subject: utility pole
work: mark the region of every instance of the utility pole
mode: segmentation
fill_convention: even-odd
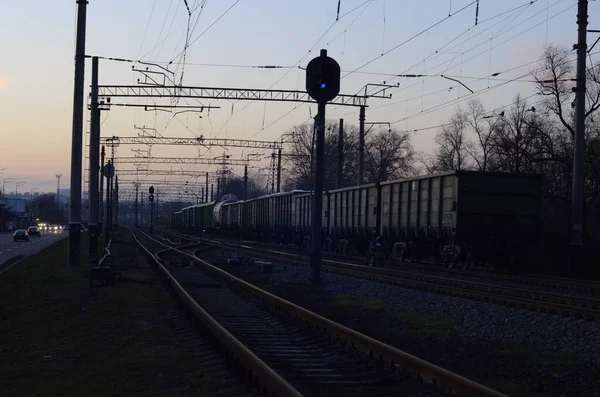
[[[344,159],[343,155],[344,139],[344,120],[340,118],[339,123],[339,128],[338,135],[339,133],[338,142],[338,155],[337,178],[337,188],[342,188],[343,172],[343,165]]]
[[[82,141],[84,94],[85,52],[86,18],[87,0],[77,0],[78,8],[75,63],[72,133],[71,152],[70,191],[69,236],[69,245],[68,262],[70,266],[80,266],[81,240],[81,204],[82,182]]]
[[[91,103],[91,122],[89,154],[89,182],[88,186],[89,206],[89,249],[90,263],[96,263],[98,236],[98,221],[99,211],[98,206],[99,202],[98,181],[99,153],[100,140],[98,110],[99,106],[98,99],[98,67],[99,61],[98,57],[92,57]]]
[[[359,151],[358,180],[358,184],[361,185],[363,184],[364,176],[364,166],[365,144],[365,106],[361,106],[359,113]]]
[[[571,234],[570,238],[571,258],[571,272],[578,276],[583,269],[581,268],[583,253],[583,226],[584,204],[584,170],[585,148],[585,111],[586,89],[586,66],[588,10],[588,0],[578,0],[578,13],[577,18],[578,30],[577,57],[577,69],[576,86],[574,90],[576,92],[575,105],[575,141],[574,150],[573,173]]]
[[[61,215],[60,206],[60,179],[61,179],[63,175],[61,174],[55,174],[55,176],[57,179],[57,189],[56,196],[57,208],[59,215]]]
[[[134,223],[136,228],[139,227],[138,220],[138,198],[139,188],[139,184],[138,182],[134,182],[135,190],[135,201],[134,205],[135,217],[135,223]]]
[[[150,215],[150,230],[151,234],[153,232],[154,214],[153,207],[154,209],[153,201],[154,203],[154,187],[150,185],[149,190],[149,195]]]
[[[311,279],[313,284],[320,284],[321,249],[322,243],[322,206],[323,202],[322,198],[323,184],[324,146],[325,122],[325,102],[319,102],[318,107],[318,118],[316,138],[316,142],[314,186],[312,205],[311,259]]]
[[[272,170],[271,175],[271,194],[275,192],[275,177],[276,179],[275,172],[275,153],[273,152],[271,156],[271,166]]]
[[[206,172],[205,181],[205,192],[206,196],[205,197],[205,202],[209,202],[208,198],[209,198],[208,180],[209,176],[208,172]]]
[[[201,202],[204,203],[205,201],[205,194],[204,187],[202,187],[201,190]]]
[[[214,184],[211,183],[211,184],[210,188],[211,186],[210,193],[211,201],[214,201]]]
[[[104,233],[104,198],[103,194],[104,186],[104,180],[105,176],[104,172],[105,150],[105,145],[102,145],[101,151],[100,168],[100,179],[99,196],[98,227],[98,231],[102,236]]]
[[[327,55],[327,50],[321,49],[320,56],[310,61],[306,68],[306,89],[309,95],[318,102],[315,161],[314,186],[312,201],[311,234],[311,252],[310,256],[311,280],[313,284],[320,284],[321,251],[323,238],[322,217],[323,196],[325,128],[326,104],[339,94],[340,84],[340,68],[338,63]]]
[[[221,185],[220,187],[221,178],[220,177],[217,177],[217,191],[216,189],[217,195],[217,201],[220,196]]]
[[[277,162],[278,162],[277,167],[278,171],[277,172],[277,192],[278,194],[281,190],[281,173],[282,169],[281,167],[282,153],[282,149],[278,149]]]
[[[143,206],[144,208],[143,202],[144,204],[143,195],[141,191],[139,193],[139,203],[140,201],[139,215],[140,219],[139,224],[140,227],[143,227],[144,223],[143,212]]]
[[[114,200],[114,209],[115,207],[114,215],[114,221],[115,229],[118,229],[119,225],[119,191],[118,174],[115,178]]]
[[[114,167],[112,164],[111,160],[109,160],[104,168],[104,174],[107,179],[106,204],[106,222],[105,226],[106,232],[106,242],[108,243],[110,237],[110,233],[112,226],[112,212],[111,208],[112,202],[112,186],[111,182],[114,176]]]
[[[247,198],[248,184],[248,167],[246,164],[244,167],[244,200],[248,199]]]

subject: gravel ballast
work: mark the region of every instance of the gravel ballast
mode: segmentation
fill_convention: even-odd
[[[323,272],[320,286],[310,286],[308,267],[274,263],[272,273],[261,273],[259,265],[227,265],[218,259],[230,257],[229,251],[223,256],[220,249],[202,252],[201,257],[240,277],[284,298],[384,342],[512,396],[600,396],[600,323],[590,322],[431,293]]]

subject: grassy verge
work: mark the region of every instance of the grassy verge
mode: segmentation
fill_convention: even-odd
[[[401,334],[407,336],[427,336],[434,337],[441,340],[447,339],[448,335],[448,331],[452,328],[451,324],[423,314],[410,312],[401,312],[396,315],[409,324],[408,327],[398,331]]]
[[[335,297],[331,305],[338,306],[351,306],[358,307],[371,310],[380,311],[384,310],[386,304],[382,301],[375,301],[357,297],[353,295],[349,294],[340,294]]]
[[[90,294],[83,269],[65,267],[69,240],[62,240],[36,255],[30,257],[0,277],[0,396],[82,396],[86,397],[124,395],[130,396],[187,395],[202,393],[206,385],[195,368],[193,353],[187,345],[173,336],[173,327],[164,317],[173,311],[173,302],[154,284],[123,283],[95,290],[95,294]],[[143,277],[150,279],[153,273],[149,270]],[[81,251],[87,252],[85,239]]]
[[[8,260],[1,264],[0,265],[0,272],[5,269],[11,266],[11,265],[25,257],[24,255],[18,255]]]
[[[389,311],[388,315],[391,322],[399,325],[393,329],[400,336],[428,336],[435,337],[439,339],[445,339],[452,325],[423,314],[407,312],[398,312],[392,309],[386,307],[386,303],[382,301],[369,300],[349,294],[340,294],[335,297],[330,304],[333,306],[358,307],[366,310],[370,310],[379,312],[385,310]]]

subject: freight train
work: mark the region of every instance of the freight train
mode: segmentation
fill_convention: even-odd
[[[417,262],[427,258],[450,267],[456,266],[467,267],[473,264],[486,264],[511,270],[530,256],[537,246],[540,232],[542,184],[541,175],[466,171],[453,171],[330,190],[323,192],[323,209],[322,213],[323,239],[320,243],[324,250],[349,255],[366,255],[371,243],[378,237],[383,241],[387,255],[394,255],[406,260]],[[173,226],[184,230],[220,233],[246,239],[295,244],[308,248],[311,243],[311,192],[295,190],[242,201],[230,196],[221,201],[193,205],[173,214]]]

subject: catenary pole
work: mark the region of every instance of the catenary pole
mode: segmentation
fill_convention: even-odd
[[[98,217],[99,213],[98,208],[99,201],[98,194],[98,176],[100,140],[99,129],[98,109],[99,105],[98,100],[98,72],[99,61],[98,57],[92,57],[92,64],[91,99],[91,121],[89,155],[89,177],[88,181],[89,209],[89,252],[91,263],[95,263],[95,258],[97,254],[98,234]]]
[[[69,238],[69,243],[68,262],[70,266],[80,266],[81,262],[81,208],[83,148],[82,147],[83,114],[84,104],[84,87],[86,22],[87,0],[77,0],[78,7],[76,41],[75,67],[72,128],[71,157],[70,184]]]
[[[583,250],[583,225],[584,203],[584,167],[585,145],[585,112],[586,90],[586,66],[587,46],[588,0],[578,0],[578,13],[577,17],[578,31],[577,56],[577,67],[575,109],[575,136],[573,170],[573,181],[572,196],[570,245],[571,253],[571,270],[576,276],[582,270],[581,265]]]

